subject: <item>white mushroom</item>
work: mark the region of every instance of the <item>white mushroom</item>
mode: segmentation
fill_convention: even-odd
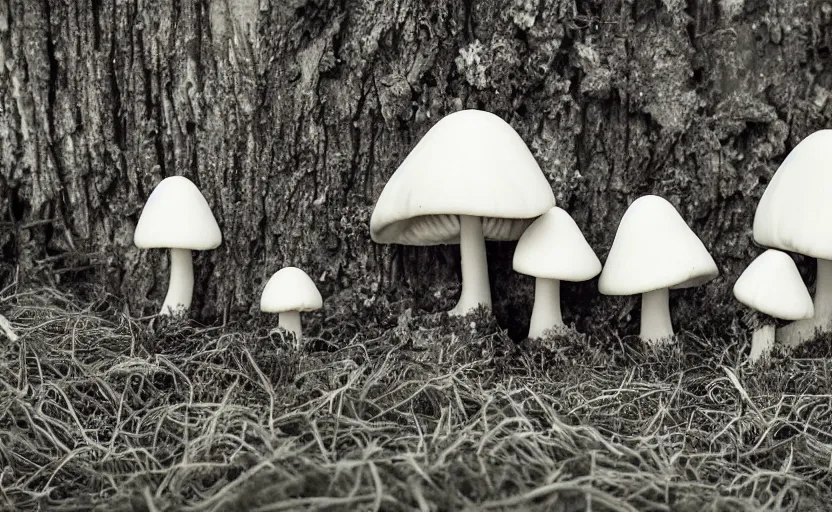
[[[600,261],[581,233],[580,229],[568,213],[559,207],[554,207],[529,226],[518,241],[513,260],[513,268],[517,272],[535,277],[535,300],[530,325],[529,338],[541,338],[546,330],[565,326],[562,319],[560,303],[560,281],[583,281],[591,279],[600,273],[602,268]]]
[[[295,334],[296,344],[302,337],[302,328],[300,316],[300,312],[316,310],[322,308],[322,297],[311,278],[302,270],[295,267],[285,267],[276,272],[268,281],[261,295],[260,309],[264,312],[271,313],[279,313],[279,327]]]
[[[736,298],[742,303],[759,312],[752,338],[752,345],[749,360],[754,362],[768,355],[775,341],[775,329],[774,322],[763,315],[786,320],[797,320],[811,318],[815,312],[811,297],[792,258],[787,254],[777,250],[769,249],[756,258],[745,270],[734,285],[733,291]]]
[[[543,214],[556,204],[552,189],[525,143],[511,126],[494,114],[476,110],[464,110],[446,116],[428,131],[389,179],[378,200],[372,215],[370,225],[371,237],[375,242],[425,246],[443,244],[460,244],[462,275],[462,291],[458,304],[451,313],[463,315],[481,305],[491,308],[491,297],[484,240],[517,240],[533,219]]]
[[[655,344],[674,335],[669,310],[669,290],[698,286],[711,280],[719,274],[716,264],[699,238],[688,226],[677,211],[666,199],[653,195],[646,195],[633,202],[622,218],[599,280],[599,291],[606,295],[627,295],[642,294],[641,327],[640,338],[649,343]]]
[[[779,167],[769,183],[756,210],[753,227],[754,240],[764,246],[803,254],[817,259],[817,274],[814,301],[815,314],[812,318],[796,321],[777,330],[777,338],[787,346],[794,347],[814,336],[817,330],[824,332],[832,330],[832,237],[829,232],[832,220],[832,130],[820,130],[808,136],[795,147]]]
[[[164,179],[153,190],[144,207],[134,233],[134,244],[140,248],[169,248],[171,258],[169,287],[160,315],[183,315],[191,306],[194,280],[191,250],[208,250],[217,248],[222,243],[222,235],[209,206],[198,188],[188,179],[182,176],[173,176]]]

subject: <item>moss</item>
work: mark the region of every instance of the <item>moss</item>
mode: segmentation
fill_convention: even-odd
[[[751,511],[774,499],[781,510],[805,510],[832,497],[832,481],[826,477],[832,421],[825,403],[832,390],[826,367],[830,344],[826,338],[813,342],[794,358],[777,353],[765,367],[741,365],[744,335],[710,338],[682,331],[677,344],[657,351],[628,336],[567,334],[514,344],[485,310],[460,319],[407,309],[400,313],[378,298],[361,328],[354,332],[310,328],[311,335],[327,334],[298,352],[282,349],[267,323],[252,319],[207,327],[195,323],[131,318],[105,300],[89,303],[48,287],[3,296],[4,309],[21,338],[0,344],[0,433],[4,508],[24,510],[47,506],[52,510],[270,509],[329,508],[335,509],[382,508],[582,510],[589,506],[620,510],[688,510],[692,507]],[[47,499],[40,491],[45,484],[51,488]]]

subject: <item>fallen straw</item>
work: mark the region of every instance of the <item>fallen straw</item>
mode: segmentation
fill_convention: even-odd
[[[0,313],[0,328],[9,340],[13,342],[19,338],[13,330],[12,331],[11,325],[7,318]]]

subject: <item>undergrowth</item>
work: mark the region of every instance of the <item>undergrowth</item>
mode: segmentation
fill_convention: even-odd
[[[0,296],[0,310],[20,338],[13,342],[0,333],[0,506],[8,510],[89,510],[162,511],[382,510],[387,511],[497,510],[614,511],[823,510],[832,498],[832,386],[829,339],[818,340],[792,355],[776,354],[769,364],[752,368],[743,363],[749,340],[743,332],[711,339],[683,333],[676,344],[656,352],[629,338],[566,335],[538,342],[514,343],[486,313],[460,319],[377,306],[367,323],[354,325],[339,338],[338,316],[322,318],[302,352],[291,351],[270,317],[210,326],[154,318],[132,319],[112,296],[85,304],[64,292],[44,287]]]

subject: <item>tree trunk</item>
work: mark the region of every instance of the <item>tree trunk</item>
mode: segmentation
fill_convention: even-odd
[[[832,125],[831,14],[828,1],[780,2],[757,0],[605,0],[498,1],[328,0],[0,0],[0,245],[4,259],[25,270],[47,265],[59,274],[100,284],[126,298],[137,312],[154,312],[164,299],[168,274],[167,251],[135,249],[131,237],[144,201],[162,177],[187,175],[203,192],[225,234],[218,250],[194,254],[195,282],[194,307],[206,316],[255,307],[266,279],[279,268],[294,264],[313,276],[325,297],[347,290],[369,294],[372,282],[401,295],[431,297],[427,289],[458,280],[458,248],[388,248],[371,243],[368,224],[373,205],[388,178],[419,138],[442,116],[462,108],[488,109],[506,119],[527,142],[553,186],[559,204],[569,211],[603,260],[625,208],[638,196],[653,192],[670,199],[711,250],[724,275],[707,292],[727,298],[738,271],[755,253],[750,234],[753,208],[786,152],[811,131]],[[518,307],[519,296],[527,318],[533,297],[531,282],[513,276],[509,266],[513,244],[488,244],[496,313]],[[585,283],[586,295],[596,296],[596,287]],[[563,308],[571,308],[567,289]]]

